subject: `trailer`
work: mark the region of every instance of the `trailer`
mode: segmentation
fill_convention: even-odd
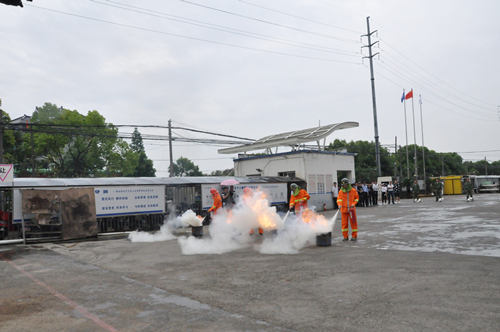
[[[470,178],[473,183],[475,192],[480,193],[496,193],[500,192],[500,175],[471,175]]]
[[[12,216],[7,227],[11,231],[8,238],[21,237],[24,231],[26,238],[59,238],[68,239],[72,236],[85,237],[81,227],[77,225],[78,231],[68,234],[70,218],[65,221],[61,213],[62,207],[77,206],[80,202],[66,203],[61,197],[69,190],[75,190],[73,196],[86,189],[91,189],[91,194],[86,194],[89,198],[87,204],[95,215],[96,230],[100,233],[118,232],[136,230],[158,230],[167,218],[172,215],[179,215],[188,210],[192,210],[196,213],[203,216],[212,205],[210,189],[214,188],[222,192],[221,182],[228,179],[233,179],[240,183],[235,186],[235,198],[241,197],[244,186],[265,191],[271,205],[275,206],[279,212],[287,210],[290,193],[288,187],[291,181],[305,187],[305,181],[291,177],[179,177],[177,178],[72,178],[68,179],[50,178],[15,178],[12,187]],[[94,236],[90,231],[87,235]],[[26,200],[28,193],[30,198]]]

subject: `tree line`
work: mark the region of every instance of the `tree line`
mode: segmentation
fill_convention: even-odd
[[[3,128],[3,152],[4,162],[14,165],[15,175],[19,177],[39,176],[69,178],[78,177],[154,177],[156,171],[153,166],[153,162],[146,155],[140,132],[135,128],[130,145],[119,136],[117,127],[110,123],[106,122],[104,117],[97,110],[90,111],[84,115],[75,110],[68,110],[50,103],[46,103],[41,107],[37,107],[28,123],[11,124],[11,119],[8,113],[2,112]]]
[[[425,147],[422,153],[422,146],[416,146],[417,156],[417,167],[419,178],[423,178],[423,158],[425,154],[425,172],[427,177],[450,175],[479,175],[492,174],[500,175],[500,160],[490,163],[486,160],[482,160],[474,162],[468,161],[464,161],[458,153],[452,152],[440,153]],[[347,142],[344,140],[334,139],[336,140],[328,145],[327,150],[333,151],[346,149],[349,153],[356,153],[355,160],[356,181],[371,182],[376,180],[378,176],[375,154],[375,143],[367,141],[355,141]],[[408,145],[408,160],[406,154],[406,146],[401,147],[396,153],[391,153],[386,147],[380,147],[381,172],[382,176],[397,176],[401,178],[414,178],[415,163],[414,158],[415,145]]]

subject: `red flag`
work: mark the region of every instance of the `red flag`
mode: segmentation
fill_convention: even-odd
[[[406,94],[405,98],[406,100],[412,98],[413,98],[413,90],[410,91],[410,92]]]

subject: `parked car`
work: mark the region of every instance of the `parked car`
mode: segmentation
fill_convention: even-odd
[[[481,193],[494,192],[498,192],[499,190],[499,185],[494,183],[493,181],[483,181],[478,187],[478,192]]]

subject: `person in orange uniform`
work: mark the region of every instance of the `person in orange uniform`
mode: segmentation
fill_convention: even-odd
[[[297,184],[293,183],[290,186],[292,190],[292,194],[290,198],[290,202],[289,206],[290,210],[294,209],[296,214],[302,210],[307,211],[309,211],[307,202],[310,198],[310,196],[306,191],[306,190],[300,188]]]
[[[218,210],[221,208],[222,208],[222,200],[220,195],[215,188],[212,188],[210,191],[213,201],[213,206],[207,211],[209,212],[213,212],[214,215],[216,215]]]
[[[352,187],[347,178],[343,178],[342,181],[342,186],[338,196],[337,203],[340,208],[341,206],[342,225],[343,241],[348,241],[349,239],[348,235],[349,219],[351,223],[351,230],[352,234],[351,241],[356,241],[358,229],[357,228],[357,220],[350,220],[349,210],[354,209],[359,200],[359,196],[356,190]]]

